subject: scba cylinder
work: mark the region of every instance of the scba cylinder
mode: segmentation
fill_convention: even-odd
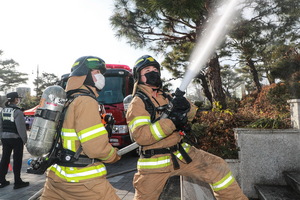
[[[127,111],[130,104],[133,98],[133,97],[131,94],[127,96],[123,99],[124,111],[126,112]]]
[[[63,88],[59,86],[55,85],[56,86],[50,86],[45,89],[42,95],[38,109],[36,110],[34,119],[28,139],[26,146],[29,153],[33,156],[39,157],[48,154],[52,146],[56,132],[57,125],[66,100],[66,94]]]

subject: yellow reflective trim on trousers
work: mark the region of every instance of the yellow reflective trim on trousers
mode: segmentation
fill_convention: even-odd
[[[163,157],[153,158],[140,158],[138,161],[137,165],[138,169],[152,169],[165,167],[170,166],[170,156],[161,156]]]
[[[150,129],[152,134],[154,138],[158,141],[166,137],[166,136],[161,127],[158,121],[156,122],[152,124],[151,123]]]
[[[211,184],[212,189],[215,191],[217,191],[225,189],[235,181],[235,178],[232,176],[232,172],[229,172],[228,174],[219,181],[213,184]]]
[[[108,156],[104,158],[99,158],[104,161],[108,159],[112,156],[115,151],[115,148],[112,147]]]
[[[107,134],[107,132],[103,124],[101,123],[96,125],[95,125],[91,127],[85,129],[77,133],[81,143],[83,143],[99,136]]]
[[[130,130],[132,131],[130,132],[134,132],[134,130],[138,127],[143,125],[147,125],[151,124],[150,116],[138,116],[140,117],[135,117],[128,125]]]
[[[186,143],[183,143],[181,144],[184,150],[188,153],[191,147],[192,146]],[[183,160],[183,156],[182,155],[179,151],[178,149],[175,153],[174,151],[174,154],[178,159]]]
[[[57,176],[67,181],[68,182],[77,182],[88,179],[92,178],[99,177],[103,176],[107,174],[106,168],[104,164],[100,164],[100,165],[82,168],[60,166],[56,164],[50,167],[50,170],[54,172]]]

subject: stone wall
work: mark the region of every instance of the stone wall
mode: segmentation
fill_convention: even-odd
[[[290,105],[291,121],[292,127],[298,129],[300,129],[300,99],[290,99],[292,100],[288,100],[288,102]]]
[[[257,198],[257,195],[254,188],[255,184],[278,184],[285,185],[285,180],[281,172],[291,170],[300,170],[300,158],[299,154],[300,150],[300,133],[299,129],[268,130],[262,129],[243,129],[239,128],[234,130],[238,146],[240,148],[239,155],[239,182],[244,192],[248,197]]]
[[[239,128],[235,129],[235,135],[238,147],[239,147],[239,160],[226,160],[230,167],[234,176],[248,198],[256,198],[258,197],[254,188],[254,184],[275,184],[284,185],[286,184],[282,173],[284,171],[291,171],[295,170],[300,171],[300,158],[299,154],[300,150],[300,99],[292,99],[287,102],[290,103],[291,117],[291,121],[293,129],[279,129],[275,130],[269,129],[251,129]],[[207,200],[214,199],[209,185],[194,179],[187,177],[182,177],[182,195],[184,200]]]
[[[258,198],[254,186],[256,184],[279,184],[283,185],[286,184],[282,172],[290,170],[300,170],[300,158],[299,154],[300,150],[300,130],[296,129],[273,130],[257,129],[247,129],[237,128],[235,132],[238,147],[240,148],[238,160],[226,160],[230,167],[234,176],[241,187],[246,196],[250,198]],[[188,200],[207,200],[214,199],[209,185],[200,181],[187,177],[183,177],[182,182],[183,199]]]

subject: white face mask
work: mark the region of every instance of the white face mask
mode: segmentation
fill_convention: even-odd
[[[96,80],[95,83],[95,87],[100,90],[103,89],[104,85],[105,87],[105,77],[101,74],[100,73],[92,75],[94,76]]]

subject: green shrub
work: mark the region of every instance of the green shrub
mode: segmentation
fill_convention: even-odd
[[[290,99],[290,96],[288,88],[286,84],[279,84],[272,88],[271,88],[267,94],[267,98],[270,103],[271,104],[275,106],[273,108],[280,112],[289,112],[287,100]]]
[[[233,129],[236,125],[235,124],[234,115],[228,113],[222,112],[202,111],[198,113],[196,120],[197,122],[192,125],[191,131],[191,135],[197,138],[197,143],[195,146],[198,148],[224,158],[237,158],[237,149],[235,141]]]
[[[270,118],[261,118],[252,123],[246,126],[249,128],[254,128],[271,129],[281,129],[290,128],[290,124],[286,121],[286,117],[278,117],[274,119]]]
[[[300,97],[300,83],[298,82],[292,82],[288,84],[289,93],[290,95],[290,99],[299,99]]]
[[[287,101],[291,96],[290,91],[287,87],[281,84],[273,84],[268,86],[263,87],[261,92],[259,94],[255,93],[247,96],[241,101],[233,100],[229,109],[224,110],[215,103],[213,110],[207,111],[200,111],[198,112],[191,128],[190,139],[196,140],[196,147],[225,159],[234,159],[238,157],[238,146],[237,148],[233,129],[246,127],[251,128],[261,128],[284,129],[291,128],[289,108]]]

